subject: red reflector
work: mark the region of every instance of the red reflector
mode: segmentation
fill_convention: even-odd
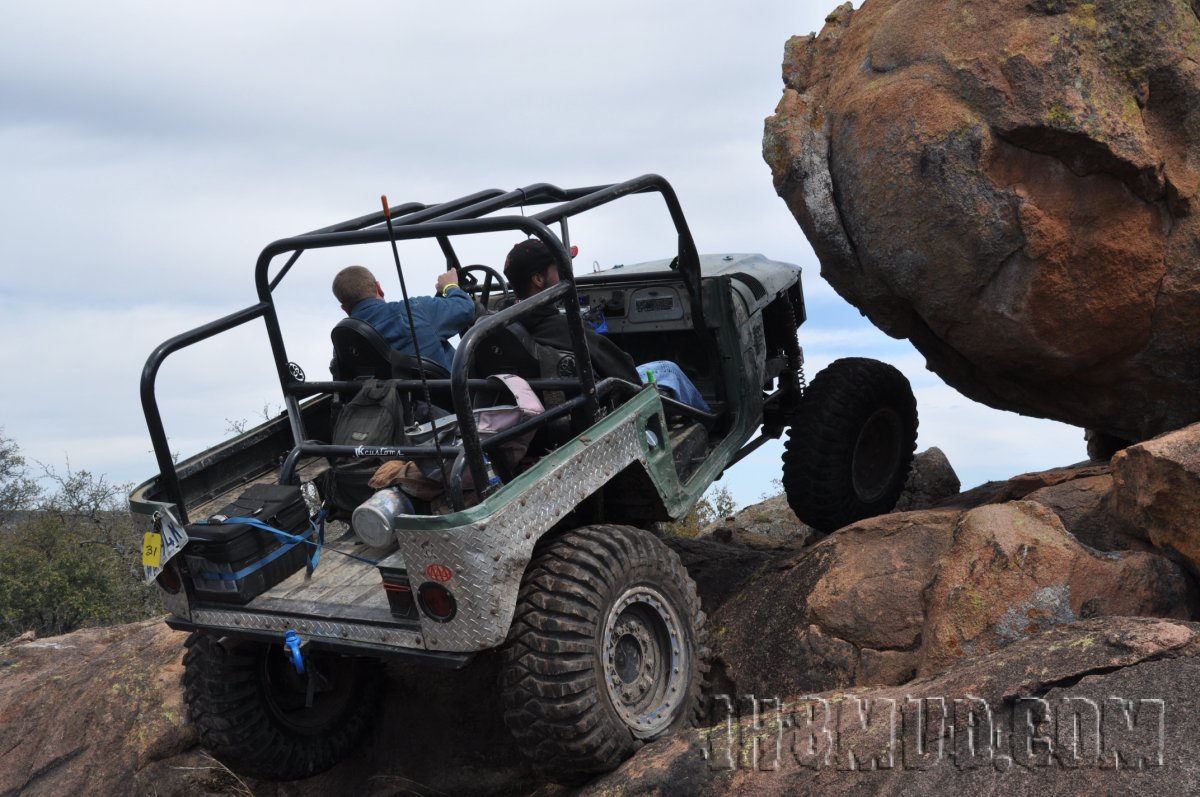
[[[449,567],[438,564],[431,564],[426,569],[426,574],[428,578],[435,581],[445,583],[450,581],[453,576],[453,572]]]
[[[576,245],[572,245],[570,249],[570,253],[572,258],[574,258],[578,255],[579,251],[579,247]]]
[[[427,582],[418,589],[418,598],[421,609],[431,618],[440,622],[446,622],[453,618],[456,612],[456,602],[448,590],[443,585]]]

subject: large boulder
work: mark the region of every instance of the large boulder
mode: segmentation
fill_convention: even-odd
[[[821,34],[793,38],[784,50],[784,95],[765,128],[764,151],[777,187],[819,255],[822,277],[886,333],[912,340],[934,371],[965,395],[993,406],[1062,421],[1137,441],[1200,419],[1200,256],[1200,220],[1195,203],[1200,184],[1200,25],[1196,4],[1174,0],[1087,3],[1074,0],[868,0],[855,11],[848,2],[833,12]]]
[[[1200,573],[1200,423],[1125,449],[1114,457],[1112,465],[1114,483],[1112,504],[1115,514],[1154,546],[1173,551]]]
[[[923,593],[935,574],[937,562],[951,546],[957,510],[931,510],[883,516],[863,521],[838,531],[795,558],[775,564],[741,589],[710,618],[710,635],[715,649],[713,680],[717,691],[774,695],[822,690],[871,683],[901,683],[915,675],[919,661],[917,654],[925,613]]]

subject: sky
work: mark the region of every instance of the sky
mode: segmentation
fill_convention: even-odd
[[[945,451],[965,487],[1086,458],[1081,429],[986,408],[961,396],[929,371],[913,346],[880,333],[821,279],[815,254],[774,188],[761,152],[763,124],[782,94],[781,59],[787,38],[819,30],[836,1],[550,3],[448,3],[177,0],[171,3],[112,0],[102,4],[8,0],[0,13],[0,223],[0,426],[32,464],[89,471],[115,482],[141,482],[157,472],[137,392],[141,369],[161,341],[254,303],[253,269],[257,254],[271,241],[376,211],[383,193],[395,203],[440,201],[482,190],[548,182],[567,187],[615,182],[647,173],[661,174],[675,186],[700,252],[754,252],[802,266],[809,321],[800,330],[810,376],[839,356],[869,356],[897,365],[913,384],[920,412],[919,451],[935,445]],[[282,407],[261,326],[255,324],[170,357],[159,374],[158,393],[173,451],[186,457],[227,438],[233,426]],[[307,255],[278,293],[289,356],[317,379],[328,364],[329,330],[341,315],[327,288],[341,260]],[[634,207],[571,233],[583,262],[603,267],[673,255],[671,229],[636,197]],[[730,470],[721,482],[742,507],[778,491],[782,444],[770,443]],[[441,267],[435,252],[403,251],[410,293],[429,292]],[[468,255],[498,268],[511,240],[480,240]],[[393,270],[388,249],[364,250],[361,262],[382,274]],[[400,297],[394,277],[383,282],[390,299]]]

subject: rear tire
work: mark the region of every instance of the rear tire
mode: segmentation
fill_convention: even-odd
[[[803,394],[796,421],[789,430],[783,461],[783,484],[790,506],[801,521],[821,532],[830,532],[861,519],[886,513],[894,507],[905,484],[915,450],[918,419],[915,399],[908,381],[899,370],[883,362],[861,358],[839,359],[820,372]]]
[[[384,683],[382,661],[320,652],[308,656],[305,667],[319,674],[311,706],[306,706],[308,676],[298,674],[281,646],[192,634],[186,641],[184,684],[189,719],[197,729],[201,744],[235,772],[264,780],[291,780],[311,776],[331,768],[362,743],[382,703]]]
[[[533,561],[525,574],[503,659],[501,681],[506,723],[524,754],[547,776],[564,783],[577,783],[594,774],[614,769],[646,742],[670,734],[694,721],[698,708],[703,672],[701,629],[705,618],[694,585],[675,553],[646,531],[624,526],[589,526],[570,531],[551,541]]]

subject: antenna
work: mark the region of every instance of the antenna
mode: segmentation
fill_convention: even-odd
[[[380,195],[391,247],[400,283],[409,329],[412,336],[414,350],[425,401],[431,411],[433,406],[424,367],[417,331],[415,325],[400,259],[388,201],[386,195]],[[431,418],[432,435],[439,466],[443,476],[443,484],[447,484],[448,478],[446,472],[445,458],[440,447],[439,432],[435,418]]]

